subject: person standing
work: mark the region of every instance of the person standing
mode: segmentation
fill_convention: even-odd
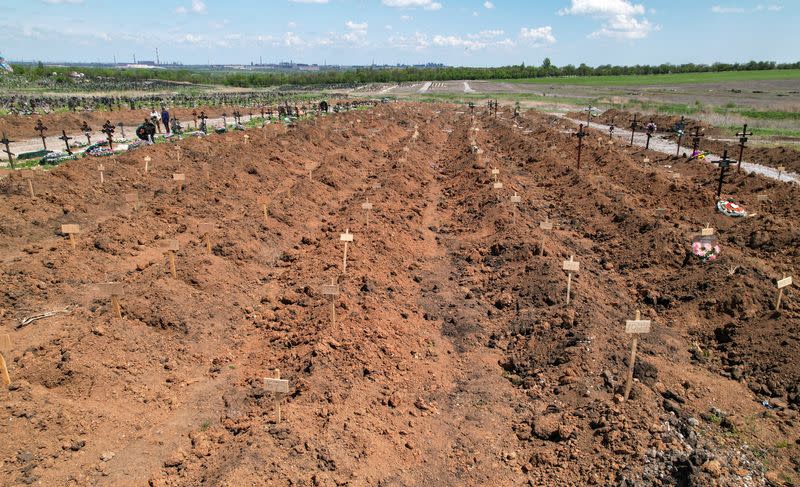
[[[169,113],[166,109],[166,108],[162,106],[161,116],[161,120],[164,127],[165,127],[165,131],[168,136],[170,133],[170,124],[169,126],[170,117]]]
[[[150,115],[151,122],[156,126],[158,133],[161,133],[161,129],[159,116],[155,109],[154,107]]]

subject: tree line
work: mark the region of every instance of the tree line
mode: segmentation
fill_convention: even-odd
[[[471,67],[447,67],[425,68],[420,67],[331,69],[314,72],[247,72],[200,69],[123,69],[111,67],[64,67],[37,65],[13,65],[15,75],[33,80],[49,77],[60,83],[75,83],[68,73],[77,71],[90,78],[102,78],[123,81],[157,80],[198,84],[212,84],[250,88],[293,85],[341,85],[357,83],[439,81],[465,79],[485,80],[585,76],[634,75],[770,70],[800,69],[800,62],[790,63],[779,63],[768,61],[751,61],[747,63],[682,64],[678,65],[670,64],[622,66],[604,65],[593,67],[582,64],[575,66],[570,64],[559,67],[546,58],[540,66],[517,65],[485,68]]]

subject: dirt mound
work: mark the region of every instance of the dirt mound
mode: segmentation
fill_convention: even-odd
[[[475,119],[453,105],[390,104],[305,121],[292,128],[275,125],[250,131],[183,140],[180,164],[172,144],[159,144],[104,160],[105,184],[87,160],[73,161],[33,177],[34,199],[18,173],[1,180],[0,239],[5,277],[0,312],[13,346],[7,357],[12,378],[5,409],[2,483],[56,485],[421,485],[762,485],[781,476],[796,481],[800,305],[790,287],[780,312],[773,310],[776,277],[798,266],[800,190],[753,175],[730,175],[725,188],[757,216],[736,221],[713,210],[717,173],[712,166],[659,156],[610,145],[594,130],[584,142],[584,170],[575,170],[571,124],[543,115]],[[623,325],[638,309],[654,328],[641,340],[631,401],[621,402],[630,344]],[[716,229],[723,249],[719,260],[703,264],[690,254],[691,237],[707,224]],[[276,423],[276,399],[262,384],[278,370],[290,392],[281,398],[283,422]],[[99,283],[123,282],[122,319],[117,318]],[[572,283],[572,305],[564,306],[566,285],[561,263],[571,255],[582,264]],[[81,224],[74,251],[59,230],[64,223]],[[354,234],[344,275],[341,233],[348,229]],[[177,239],[175,279],[162,242]],[[340,288],[333,305],[321,286],[333,282]],[[556,227],[543,238],[538,224],[547,216]],[[198,224],[212,223],[209,252]],[[187,174],[183,192],[171,178],[174,173]],[[368,200],[374,205],[369,222],[362,204]],[[493,189],[492,166],[504,188]],[[523,198],[515,208],[509,199],[515,191]],[[123,195],[137,192],[136,209]],[[151,156],[150,172],[144,173],[143,157]],[[44,310],[58,313],[29,321]]]

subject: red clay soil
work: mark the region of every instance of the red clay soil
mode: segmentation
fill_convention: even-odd
[[[695,128],[699,126],[703,135],[700,142],[700,150],[708,151],[721,156],[726,149],[731,159],[738,160],[740,151],[738,139],[735,135],[736,131],[726,131],[706,124],[697,120],[685,118],[686,127],[685,134],[682,144],[685,148],[684,152],[691,155],[692,139],[692,134]],[[758,147],[754,146],[760,141],[775,142],[780,143],[780,138],[763,138],[750,136],[742,160],[772,167],[784,166],[789,171],[800,172],[800,151],[791,146],[781,147]],[[635,114],[639,123],[639,131],[644,130],[644,126],[651,120],[657,125],[659,134],[670,134],[671,140],[678,140],[675,136],[671,134],[673,128],[680,120],[680,116],[668,115],[657,115],[623,111],[610,108],[591,120],[608,125],[614,123],[618,130],[628,130]],[[579,120],[585,120],[587,114],[578,112],[571,112],[567,116]],[[721,141],[716,139],[735,139],[730,142]]]
[[[778,485],[799,480],[800,305],[794,288],[787,288],[780,311],[774,310],[775,278],[798,267],[800,190],[753,175],[731,175],[725,189],[758,215],[735,221],[713,211],[716,172],[712,166],[676,161],[674,180],[658,156],[607,144],[597,133],[586,139],[582,171],[576,171],[567,122],[533,113],[513,123],[505,110],[501,119],[475,118],[451,105],[391,104],[283,127],[234,133],[181,141],[182,160],[164,143],[105,160],[105,185],[90,160],[73,161],[33,178],[34,199],[17,173],[0,181],[0,244],[5,274],[0,313],[13,347],[6,357],[13,382],[5,394],[0,474],[3,485],[295,485],[300,486],[489,485]],[[654,326],[640,341],[631,401],[621,402],[630,344],[623,325],[638,309]],[[721,259],[704,265],[689,253],[691,237],[709,222],[722,244]],[[290,385],[276,425],[275,398],[262,384],[277,368]],[[96,285],[113,280],[124,283],[121,320]],[[560,265],[572,254],[580,263],[569,308],[565,306],[566,276]],[[178,239],[177,278],[172,278],[160,241]],[[335,324],[322,284],[339,281]],[[81,224],[75,251],[59,230],[65,222]],[[339,232],[354,233],[344,275]],[[540,257],[540,221],[547,216],[555,223]],[[201,222],[214,223],[209,255],[197,229]],[[498,167],[503,189],[492,189],[490,167]],[[141,206],[134,211],[122,196],[137,191]],[[171,174],[186,173],[185,189],[179,193]],[[66,311],[23,324],[23,318],[54,310]],[[369,228],[361,203],[374,203]],[[515,210],[508,199],[515,190],[523,199]],[[143,174],[144,156],[152,157],[151,172]],[[654,214],[657,206],[668,209],[662,220]]]

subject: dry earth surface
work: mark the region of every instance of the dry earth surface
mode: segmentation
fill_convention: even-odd
[[[91,159],[72,161],[33,177],[34,198],[18,173],[0,180],[3,289],[0,298],[0,318],[13,346],[6,356],[13,384],[4,392],[0,485],[202,485],[389,486],[412,485],[787,485],[798,482],[800,461],[800,307],[795,289],[787,288],[780,311],[775,309],[775,279],[798,268],[800,253],[800,189],[754,175],[730,175],[725,189],[757,215],[735,220],[714,212],[717,172],[710,166],[611,144],[599,136],[586,139],[582,169],[575,168],[570,122],[531,112],[514,121],[505,109],[497,119],[471,115],[452,105],[390,104],[306,121],[291,129],[277,124],[251,131],[248,143],[241,132],[182,140],[182,161],[167,143],[104,159],[107,169],[102,187]],[[623,323],[639,310],[654,326],[640,341],[631,400],[621,402],[630,345]],[[707,224],[716,229],[723,250],[719,260],[703,264],[690,253],[691,237]],[[98,283],[123,282],[122,318],[116,318]],[[276,398],[262,387],[275,368],[290,382],[290,393]],[[582,264],[572,283],[572,303],[565,307],[566,276],[560,265],[572,254]],[[178,239],[174,279],[160,242]],[[322,284],[339,282],[335,324]],[[68,222],[82,225],[75,251],[59,229]],[[349,228],[354,235],[343,275],[340,233]],[[203,221],[214,225],[209,254],[197,229]],[[68,312],[22,324],[25,316],[66,308]],[[556,228],[543,236],[538,223],[548,217]],[[179,192],[171,175],[186,173],[185,189]],[[123,194],[137,192],[139,208],[126,204]],[[369,227],[361,203],[374,203]],[[492,167],[505,187],[492,188]],[[144,175],[142,159],[149,154],[152,170]],[[281,402],[283,421],[276,423],[276,399]],[[514,191],[523,198],[515,208],[509,200]]]

